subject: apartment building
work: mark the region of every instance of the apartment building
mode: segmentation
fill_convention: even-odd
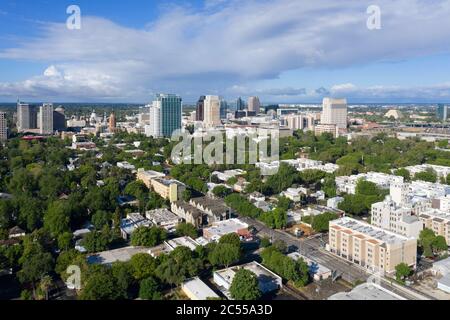
[[[339,128],[335,125],[337,124],[321,124],[323,123],[315,125],[314,130],[315,135],[318,136],[322,135],[324,133],[331,133],[334,138],[338,137],[339,133]]]
[[[186,188],[184,184],[176,180],[172,179],[158,178],[152,179],[152,186],[153,190],[163,198],[167,199],[171,202],[178,201],[181,197],[183,192]]]
[[[372,204],[371,211],[371,225],[382,228],[404,236],[418,238],[423,228],[423,224],[416,215],[412,215],[412,209],[405,207],[400,207],[388,196],[386,200],[384,201]]]
[[[413,176],[418,173],[423,172],[430,169],[434,171],[436,174],[438,178],[446,178],[450,173],[450,167],[446,166],[437,165],[425,164],[420,164],[422,165],[409,166],[404,169],[408,170],[410,172],[411,176]]]
[[[181,197],[182,193],[186,188],[186,186],[178,180],[166,178],[165,174],[158,172],[150,170],[146,171],[142,169],[138,169],[137,176],[137,180],[142,181],[150,190],[150,188],[162,197],[162,198],[167,199],[171,202],[178,201]]]
[[[441,210],[446,212],[450,212],[450,195],[446,195],[446,196],[439,197],[432,200],[432,208]]]
[[[339,176],[335,179],[337,190],[338,192],[350,194],[355,194],[358,181],[361,179],[374,183],[379,187],[385,189],[389,189],[392,184],[399,184],[403,183],[403,177],[376,172],[369,172],[355,175],[347,176]]]
[[[186,202],[182,201],[176,201],[171,203],[171,211],[181,218],[186,222],[191,224],[198,228],[202,226],[203,224],[203,212],[195,207]]]
[[[441,210],[435,209],[431,209],[419,215],[419,218],[423,224],[423,227],[434,231],[436,235],[444,236],[448,245],[450,242],[450,212],[448,211],[446,212]]]
[[[205,213],[206,215],[207,224],[211,225],[212,223],[229,219],[232,214],[232,210],[227,206],[223,200],[219,199],[215,199],[208,197],[198,197],[190,199],[190,204]]]
[[[402,262],[414,268],[416,267],[417,251],[417,239],[405,237],[389,231],[384,230],[361,221],[346,217],[330,221],[329,230],[329,248],[332,253],[345,259],[351,262],[359,265],[372,271],[379,271],[390,275],[395,274],[395,267]]]
[[[141,168],[139,168],[137,174],[137,180],[141,181],[148,187],[146,188],[150,188],[152,187],[151,180],[157,178],[161,178],[165,177],[165,174],[160,172],[149,170],[147,170],[147,171]]]
[[[413,194],[409,193],[409,184],[403,183],[394,183],[390,185],[390,193],[384,201],[372,204],[371,211],[371,224],[378,227],[397,233],[404,236],[418,238],[420,233],[423,229],[423,224],[419,219],[417,215],[430,209],[431,205],[431,201],[427,198],[417,197]]]

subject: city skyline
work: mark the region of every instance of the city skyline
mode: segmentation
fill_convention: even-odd
[[[68,30],[66,26],[68,1],[60,1],[56,4],[46,2],[4,1],[0,6],[0,22],[2,42],[0,46],[0,101],[13,102],[19,97],[24,101],[109,102],[147,102],[158,92],[178,93],[186,103],[195,103],[200,95],[219,95],[230,101],[240,97],[259,96],[262,103],[318,103],[326,96],[347,98],[350,103],[450,103],[450,80],[446,71],[450,66],[447,20],[450,9],[450,0],[441,0],[426,4],[421,1],[377,1],[381,14],[381,30],[368,30],[367,25],[369,1],[334,4],[327,0],[311,3],[300,1],[207,1],[152,1],[136,1],[132,4],[93,4],[86,1],[78,1],[81,11],[81,30]]]

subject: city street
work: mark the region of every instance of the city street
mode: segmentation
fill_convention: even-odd
[[[302,238],[300,239],[286,232],[279,230],[274,230],[267,227],[259,221],[248,217],[241,217],[239,218],[255,228],[260,236],[266,236],[272,239],[272,241],[281,240],[285,242],[288,248],[296,250],[307,257],[312,259],[335,272],[335,276],[339,276],[344,280],[352,284],[356,282],[366,282],[371,275],[363,268],[349,262],[326,251],[323,247],[320,237]],[[380,285],[385,288],[409,300],[427,300],[432,298],[424,295],[413,289],[402,286],[382,277],[380,280]],[[328,241],[325,237],[324,242]]]
[[[358,267],[325,251],[321,246],[321,242],[320,238],[300,239],[283,231],[273,230],[267,227],[262,223],[254,219],[247,217],[239,217],[244,221],[250,225],[254,226],[260,235],[270,237],[272,241],[281,240],[290,248],[295,248],[302,254],[312,259],[334,271],[344,280],[350,283],[353,283],[357,281],[366,281],[370,275]]]

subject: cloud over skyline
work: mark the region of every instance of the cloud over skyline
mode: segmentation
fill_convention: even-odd
[[[311,1],[276,0],[272,1],[225,1],[209,0],[200,8],[172,5],[144,27],[138,28],[119,24],[105,17],[82,15],[82,30],[68,30],[64,23],[50,22],[39,24],[38,36],[18,40],[15,45],[0,49],[0,61],[31,62],[46,65],[41,74],[34,74],[21,81],[0,81],[0,98],[12,100],[19,96],[29,99],[47,100],[51,99],[77,101],[150,101],[154,92],[172,92],[182,95],[185,101],[194,101],[199,94],[219,94],[231,99],[237,95],[260,95],[263,101],[297,102],[306,101],[319,101],[322,96],[330,94],[357,100],[379,101],[408,100],[450,101],[450,79],[444,79],[392,84],[390,79],[394,74],[358,74],[358,78],[365,76],[365,83],[359,83],[344,75],[339,79],[319,78],[314,83],[303,73],[324,72],[363,68],[368,65],[394,65],[410,60],[443,55],[447,61],[450,53],[450,0],[425,1],[421,0],[376,1],[382,11],[382,30],[370,31],[366,26],[368,1],[347,1],[343,3],[329,0]],[[295,72],[296,76],[285,80],[285,73]]]

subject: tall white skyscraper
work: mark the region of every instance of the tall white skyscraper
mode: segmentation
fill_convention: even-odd
[[[52,134],[53,132],[53,113],[54,111],[53,104],[47,103],[48,104],[43,104],[39,109],[38,119],[38,123],[40,131],[40,134]]]
[[[248,111],[250,111],[254,112],[259,113],[261,105],[260,106],[260,101],[258,97],[254,96],[248,98]]]
[[[332,124],[336,125],[337,129],[347,129],[347,99],[341,99],[323,98],[323,109],[321,119],[321,124]]]
[[[8,131],[7,124],[6,113],[4,112],[0,112],[0,141],[4,141],[7,140],[7,135]]]
[[[220,100],[219,96],[215,96],[207,95],[204,101],[204,119],[203,123],[204,123],[206,127],[212,127],[216,126],[221,125],[220,110]]]
[[[160,124],[161,116],[160,118],[161,106],[161,101],[153,101],[153,102],[149,107],[149,125],[145,127],[145,133],[147,136],[151,136],[155,138],[161,137],[161,129]]]

